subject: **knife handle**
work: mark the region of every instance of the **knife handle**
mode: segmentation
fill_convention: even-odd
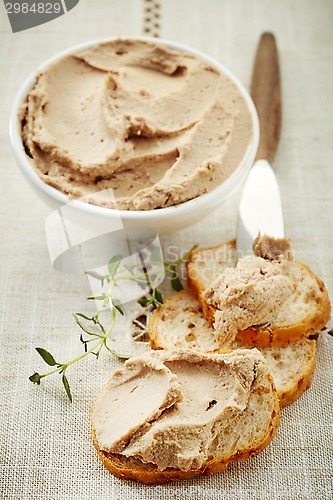
[[[261,37],[257,50],[255,60],[252,78],[251,91],[251,95],[258,113],[260,126],[260,139],[256,159],[265,159],[271,162],[274,158],[277,147],[280,134],[281,124],[281,92],[278,53],[275,37],[272,33],[264,33]]]

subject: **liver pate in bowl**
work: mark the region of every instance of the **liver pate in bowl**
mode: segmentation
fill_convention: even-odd
[[[209,213],[226,199],[244,178],[254,159],[258,142],[259,130],[257,117],[252,101],[238,80],[220,64],[204,54],[174,42],[144,38],[129,38],[94,42],[76,47],[46,62],[22,86],[13,105],[10,128],[11,142],[16,159],[25,174],[46,201],[61,204],[78,198],[77,206],[104,217],[112,217],[116,211],[125,224],[151,226],[160,231],[172,231],[191,224]]]

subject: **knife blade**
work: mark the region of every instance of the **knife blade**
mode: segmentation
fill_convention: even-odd
[[[270,164],[274,159],[278,144],[281,126],[281,91],[278,52],[274,35],[270,33],[264,33],[259,42],[255,58],[251,87],[251,96],[257,109],[260,126],[260,139],[255,162],[249,173],[244,186],[239,207],[236,244],[237,260],[246,254],[251,254],[253,241],[259,233],[279,238],[284,237],[284,224],[282,206],[278,183],[274,172]]]

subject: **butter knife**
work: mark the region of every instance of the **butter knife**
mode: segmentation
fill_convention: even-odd
[[[270,164],[273,160],[277,149],[281,126],[281,95],[280,76],[277,45],[273,33],[264,33],[261,37],[256,53],[251,86],[251,96],[258,112],[260,127],[260,140],[255,162],[249,173],[244,186],[239,207],[236,244],[237,254],[237,260],[246,254],[251,254],[253,241],[259,233],[279,238],[284,237],[284,224],[282,207],[279,188],[275,174]]]

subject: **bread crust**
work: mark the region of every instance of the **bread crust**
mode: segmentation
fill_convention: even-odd
[[[309,360],[307,373],[301,376],[297,383],[297,385],[293,384],[289,385],[288,389],[278,392],[278,395],[280,403],[280,407],[282,408],[291,404],[295,402],[311,385],[316,366],[316,341],[312,339],[312,355]]]
[[[188,471],[183,471],[179,469],[168,468],[162,471],[157,468],[154,464],[146,464],[136,459],[130,459],[124,456],[110,453],[101,450],[97,442],[95,430],[92,430],[93,443],[103,464],[111,473],[120,478],[137,481],[149,485],[153,485],[162,484],[183,479],[189,479],[198,476],[207,476],[224,470],[231,461],[235,461],[244,460],[255,456],[268,446],[274,437],[280,422],[280,409],[279,402],[271,375],[267,372],[266,376],[270,382],[274,399],[274,406],[272,411],[270,424],[264,437],[259,443],[248,449],[240,450],[227,460],[210,460],[199,469],[191,469]]]

